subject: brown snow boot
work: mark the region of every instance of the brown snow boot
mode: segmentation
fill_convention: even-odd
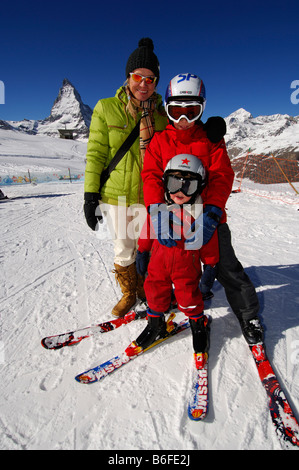
[[[115,264],[114,263],[115,269],[113,272],[115,273],[116,280],[119,284],[123,295],[119,302],[115,306],[112,311],[112,315],[119,317],[124,317],[127,312],[131,309],[136,302],[136,292],[137,276],[135,263],[125,267]]]

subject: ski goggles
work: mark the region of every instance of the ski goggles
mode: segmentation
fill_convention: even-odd
[[[195,122],[201,116],[202,112],[202,106],[199,102],[195,101],[184,102],[178,101],[172,101],[166,105],[166,111],[169,119],[177,123],[184,117],[189,123]]]
[[[152,84],[156,82],[157,78],[156,76],[144,76],[140,74],[132,72],[133,73],[129,73],[130,77],[137,83],[141,83],[143,79],[144,80],[146,84]]]
[[[178,192],[182,192],[185,196],[191,196],[198,190],[198,186],[199,182],[197,179],[184,178],[180,176],[174,175],[167,175],[165,179],[166,187],[166,188],[170,194],[174,194]]]

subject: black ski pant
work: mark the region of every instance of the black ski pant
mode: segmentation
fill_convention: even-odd
[[[235,254],[231,241],[231,233],[228,225],[225,223],[218,226],[219,254],[219,260],[216,278],[221,283],[224,288],[227,299],[234,313],[240,321],[241,319],[248,320],[258,315],[259,307],[260,309],[258,298],[254,287],[252,283]]]

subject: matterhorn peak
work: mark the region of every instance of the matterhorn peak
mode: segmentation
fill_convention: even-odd
[[[69,80],[65,78],[55,101],[51,110],[51,117],[55,119],[60,118],[63,116],[65,117],[65,122],[69,122],[68,121],[69,116],[73,116],[78,115],[82,113],[84,119],[84,113],[86,110],[86,105],[83,104],[80,94],[78,92]],[[89,110],[91,108],[87,107]]]
[[[69,85],[74,88],[71,82],[66,78],[64,78],[63,81],[63,87]]]
[[[50,116],[41,123],[39,131],[41,133],[45,133],[52,136],[58,136],[59,129],[73,131],[74,138],[88,138],[89,129],[92,113],[92,109],[83,103],[80,95],[69,79],[64,78],[62,85],[52,107]]]
[[[14,129],[34,135],[45,135],[58,138],[61,137],[82,140],[88,140],[89,130],[92,114],[92,109],[87,105],[83,103],[80,95],[69,79],[64,78],[62,85],[52,107],[50,116],[41,120],[31,120],[25,119],[22,121],[12,121],[7,124],[12,125]],[[2,121],[1,127],[4,125]]]

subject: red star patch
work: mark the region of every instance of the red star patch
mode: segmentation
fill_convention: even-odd
[[[186,158],[182,160],[182,164],[184,164],[189,165],[187,164],[191,161]]]

